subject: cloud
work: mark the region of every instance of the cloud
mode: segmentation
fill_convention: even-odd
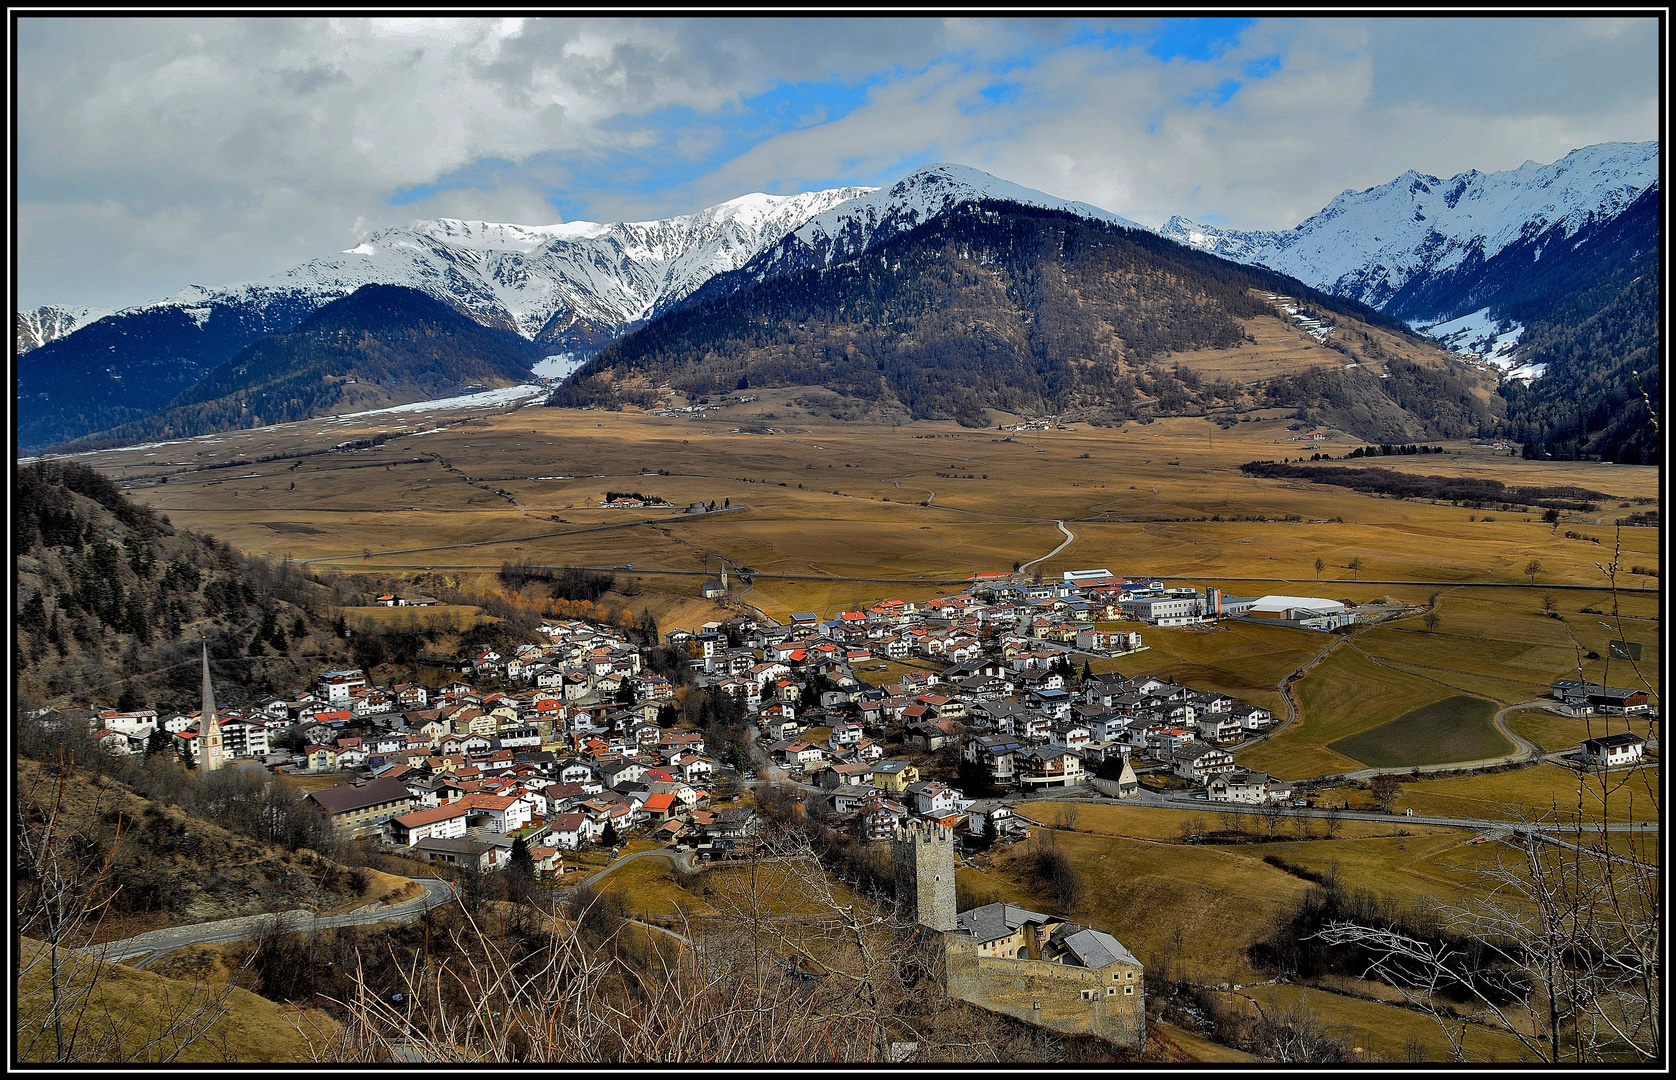
[[[688,212],[744,193],[884,182],[917,164],[949,159],[1154,224],[1177,212],[1247,227],[1289,227],[1345,188],[1376,185],[1411,167],[1440,174],[1550,160],[1587,143],[1658,136],[1656,19],[1325,20],[657,19],[21,19],[17,22],[19,300],[121,305],[172,292],[183,285],[255,278],[351,245],[366,231],[429,215],[536,221],[643,218]]]

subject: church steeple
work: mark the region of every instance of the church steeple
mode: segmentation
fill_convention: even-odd
[[[210,674],[206,640],[203,645],[202,664],[202,709],[200,719],[197,752],[198,767],[202,771],[213,771],[223,764],[222,736],[216,716],[216,710]]]

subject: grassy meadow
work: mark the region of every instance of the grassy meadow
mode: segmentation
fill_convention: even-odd
[[[1457,695],[1408,712],[1394,720],[1331,743],[1331,749],[1375,767],[1444,763],[1485,759],[1513,752],[1513,746],[1496,731],[1491,721],[1495,711],[1493,703],[1477,697]]]

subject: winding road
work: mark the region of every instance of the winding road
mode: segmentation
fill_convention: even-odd
[[[1535,699],[1503,707],[1493,715],[1495,729],[1516,748],[1513,754],[1475,760],[1427,765],[1366,769],[1332,775],[1326,779],[1360,780],[1371,779],[1381,775],[1421,775],[1432,772],[1449,772],[1493,767],[1502,765],[1533,762],[1550,755],[1535,744],[1513,732],[1505,723],[1506,716],[1510,713],[1544,705],[1544,699]]]
[[[205,922],[156,930],[117,941],[89,947],[86,951],[107,961],[120,962],[142,957],[134,966],[142,967],[175,950],[189,945],[219,943],[247,939],[256,935],[272,920],[277,919],[289,929],[315,931],[355,925],[369,925],[387,922],[411,923],[431,908],[451,901],[455,893],[449,883],[433,878],[415,878],[416,882],[424,887],[426,895],[398,904],[372,904],[344,914],[321,916],[307,909]]]
[[[918,489],[927,491],[928,497],[922,505],[927,507],[931,506],[937,493],[931,489],[927,488],[925,489]],[[899,482],[892,480],[893,485],[900,490],[904,490]]]
[[[1067,528],[1063,520],[1058,520],[1054,522],[1066,538],[1060,545],[1042,557],[1020,565],[1018,569],[1019,573],[1028,573],[1031,567],[1051,559],[1076,539],[1075,535]]]
[[[210,921],[166,928],[91,947],[84,951],[110,962],[127,962],[141,968],[176,950],[190,945],[223,943],[253,938],[276,918],[288,931],[313,932],[349,926],[413,922],[432,908],[454,900],[454,890],[448,882],[433,878],[414,878],[426,890],[422,896],[397,904],[373,904],[342,914],[321,916],[307,909]],[[691,853],[674,853],[664,850],[647,850],[621,858],[563,891],[567,895],[591,886],[633,861],[654,858],[671,862],[682,872],[692,872]],[[690,944],[683,936],[663,927],[633,919],[629,921]]]
[[[652,849],[621,857],[575,885],[567,886],[562,891],[567,894],[590,887],[622,867],[634,861],[650,858],[655,858],[671,862],[682,873],[691,873],[694,869],[689,852],[675,853],[661,849]]]

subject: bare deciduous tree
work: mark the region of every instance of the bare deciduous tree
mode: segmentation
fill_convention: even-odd
[[[1375,778],[1372,782],[1372,795],[1380,812],[1388,814],[1392,812],[1395,802],[1401,791],[1401,783],[1392,775],[1382,775]]]
[[[1432,904],[1432,913],[1456,941],[1422,939],[1390,928],[1343,922],[1331,924],[1317,936],[1328,946],[1352,946],[1372,958],[1364,974],[1394,985],[1412,1005],[1429,1014],[1448,1038],[1454,1060],[1470,1058],[1464,1044],[1469,1024],[1488,1022],[1514,1036],[1534,1059],[1555,1063],[1600,1063],[1629,1060],[1657,1061],[1662,1053],[1660,884],[1657,867],[1611,850],[1608,838],[1579,820],[1567,825],[1550,817],[1525,823],[1512,837],[1513,858],[1498,853],[1492,866],[1478,870],[1476,886],[1460,904]],[[1465,991],[1475,1005],[1464,1012],[1449,999]]]
[[[1534,1059],[1552,1063],[1656,1062],[1663,1059],[1662,876],[1658,864],[1634,849],[1614,848],[1608,823],[1661,820],[1661,790],[1648,769],[1610,770],[1604,764],[1581,776],[1575,806],[1562,810],[1556,800],[1540,818],[1522,820],[1507,841],[1516,854],[1498,851],[1491,865],[1476,868],[1478,883],[1459,903],[1432,905],[1432,914],[1454,939],[1427,940],[1384,927],[1347,922],[1332,923],[1317,936],[1328,946],[1350,946],[1371,957],[1366,973],[1396,986],[1412,1005],[1429,1014],[1448,1039],[1455,1061],[1466,1060],[1465,1037],[1468,1022],[1488,1019],[1517,1039]],[[1610,564],[1598,565],[1612,590],[1616,638],[1625,643],[1616,587],[1622,530]],[[1657,692],[1626,646],[1623,652],[1642,687],[1656,700]],[[1464,990],[1477,1006],[1465,1015],[1444,995],[1457,996]],[[1525,569],[1532,576],[1541,569],[1534,559]],[[1578,677],[1585,676],[1579,648]],[[1601,679],[1610,677],[1611,658]]]
[[[899,918],[882,898],[843,895],[819,863],[810,840],[793,829],[760,838],[751,856],[734,866],[705,873],[727,875],[705,891],[716,910],[657,925],[623,918],[603,941],[591,943],[576,931],[585,911],[548,910],[521,944],[462,914],[453,936],[456,959],[448,965],[412,965],[404,973],[403,1006],[380,994],[358,972],[341,1040],[316,1049],[320,1059],[349,1062],[416,1061],[620,1062],[887,1061],[893,1042],[917,1042],[922,1056],[995,1060],[980,1037],[938,1043],[926,1026],[926,1003],[938,995],[939,955],[920,947],[923,932]],[[634,947],[638,934],[654,941],[654,948]]]

